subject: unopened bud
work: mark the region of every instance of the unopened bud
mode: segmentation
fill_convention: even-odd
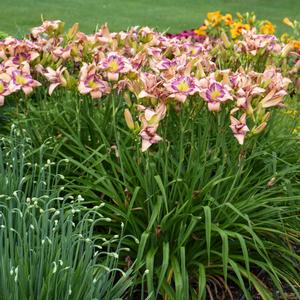
[[[206,75],[203,69],[203,67],[200,62],[197,66],[196,75],[197,78],[202,78],[206,77]]]
[[[262,121],[263,123],[268,121],[270,117],[270,112],[268,112],[263,116]]]
[[[267,124],[268,123],[264,122],[257,127],[253,129],[253,134],[258,134],[262,132],[265,128]]]
[[[228,38],[228,37],[224,31],[222,31],[221,34],[221,38],[224,44],[225,48],[230,48],[231,44]]]
[[[275,176],[274,178],[273,176],[271,179],[267,184],[268,188],[270,188],[275,184],[276,180]]]
[[[134,125],[133,119],[130,111],[128,110],[130,109],[125,109],[124,111],[124,115],[126,123],[129,129],[134,130],[135,126]]]
[[[76,22],[69,30],[67,34],[68,39],[73,39],[73,38],[78,30],[79,26],[78,22],[77,24]]]
[[[288,26],[293,28],[294,26],[294,24],[286,17],[283,19],[283,23]]]
[[[293,50],[293,46],[292,43],[287,43],[289,44],[285,45],[281,52],[281,57],[285,57]]]
[[[130,96],[126,91],[124,94],[124,99],[128,106],[131,107],[132,106],[132,102]]]

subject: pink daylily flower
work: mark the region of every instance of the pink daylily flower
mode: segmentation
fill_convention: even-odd
[[[62,47],[58,47],[53,50],[52,53],[55,58],[55,59],[59,59],[62,58],[63,60],[67,60],[69,57],[70,59],[72,47],[70,46],[69,46],[65,48]]]
[[[246,134],[249,132],[249,129],[246,124],[246,114],[244,113],[240,118],[239,120],[235,118],[235,117],[231,115],[230,118],[231,123],[230,127],[236,139],[238,140],[239,144],[243,145]]]
[[[51,21],[47,20],[43,22],[41,26],[32,28],[31,32],[32,36],[36,38],[37,37],[42,33],[48,32],[52,32],[57,30],[63,23],[62,21],[58,20]]]
[[[233,99],[230,93],[229,92],[230,88],[229,86],[216,81],[212,78],[207,79],[205,78],[199,81],[200,90],[200,94],[203,99],[208,103],[208,109],[211,111],[220,111],[220,104]]]
[[[43,72],[43,74],[48,80],[51,83],[49,87],[49,95],[51,96],[55,88],[59,86],[60,85],[65,87],[67,84],[67,82],[63,75],[63,73],[66,69],[65,67],[61,66],[56,70],[54,70],[50,67],[47,67],[45,72]]]
[[[19,65],[24,62],[28,62],[32,61],[38,57],[39,55],[39,53],[34,51],[29,51],[31,52],[25,52],[17,53],[15,56],[11,57],[12,62],[16,65]]]
[[[154,124],[152,125],[148,125],[143,128],[140,133],[140,135],[142,139],[142,152],[144,152],[153,144],[155,144],[162,140],[162,138],[156,133],[158,126],[158,124]]]
[[[161,49],[157,47],[147,47],[146,50],[148,55],[151,56],[156,57],[154,58],[159,58],[161,57],[162,49]]]
[[[173,67],[176,66],[176,61],[165,58],[161,58],[163,59],[154,59],[150,61],[150,65],[151,69],[155,71],[156,73],[160,73],[162,71],[168,70]]]
[[[261,104],[263,108],[267,108],[277,106],[282,106],[283,104],[283,99],[286,94],[287,96],[287,90],[288,86],[291,82],[291,80],[282,76],[282,74],[276,71],[275,67],[268,67],[260,77],[259,79],[262,84],[265,85],[268,92],[268,94],[261,100]]]
[[[164,85],[166,89],[169,93],[168,98],[173,98],[178,101],[182,103],[186,101],[187,97],[194,94],[199,91],[199,90],[196,84],[196,80],[192,77],[188,76],[179,76],[181,77],[177,77],[166,83]]]
[[[248,31],[244,30],[242,31],[243,39],[243,40],[237,42],[235,46],[235,50],[239,52],[243,51],[241,52],[249,53],[254,56],[256,55],[258,51],[262,49],[266,51],[277,53],[280,53],[282,48],[278,42],[276,37],[272,35],[258,34],[256,32],[256,28],[251,29],[253,30]]]
[[[14,92],[21,89],[25,94],[25,95],[29,95],[33,90],[34,86],[35,87],[41,86],[41,83],[33,79],[30,73],[30,68],[28,63],[25,63],[21,65],[19,69],[16,69],[12,67],[7,70],[7,71],[11,77],[10,86],[10,90]]]
[[[104,59],[100,61],[98,67],[102,70],[106,71],[107,73],[108,80],[115,81],[119,80],[119,74],[121,74],[128,73],[132,68],[128,59],[114,52],[112,52],[108,54],[107,58]]]
[[[153,74],[149,73],[140,73],[140,80],[141,84],[138,88],[140,89],[139,94],[138,92],[137,97],[138,99],[145,98],[155,98],[159,97],[160,93],[159,88],[160,82],[157,76]]]
[[[11,37],[7,37],[9,38],[6,38],[2,41],[0,41],[0,58],[1,58],[5,61],[11,61],[11,63],[15,65],[19,65],[24,62],[30,62],[37,58],[40,55],[39,50],[40,50],[39,46],[35,44],[28,40],[19,40]]]
[[[142,112],[142,113],[139,118],[142,124],[142,128],[139,134],[141,136],[142,140],[142,152],[144,152],[153,144],[157,143],[163,139],[158,135],[156,131],[157,131],[159,125],[159,121],[165,117],[166,111],[166,107],[164,103],[161,103],[155,110],[148,108],[145,107],[141,105],[138,106],[138,110]]]
[[[81,94],[90,94],[93,99],[101,98],[103,94],[107,94],[110,92],[110,88],[107,82],[101,79],[100,74],[99,76],[96,72],[96,65],[94,64],[87,65],[89,64],[84,63],[81,69],[79,79],[79,84],[78,89]]]
[[[229,78],[232,88],[234,88],[235,92],[233,96],[236,100],[236,104],[238,108],[248,109],[251,104],[250,105],[251,99],[255,96],[262,95],[265,91],[265,89],[260,87],[257,83],[252,80],[251,76],[243,72],[238,72],[229,77]]]
[[[128,88],[136,97],[137,99],[150,98],[156,99],[160,98],[164,98],[162,96],[161,85],[162,81],[159,77],[152,73],[144,72],[140,72],[137,79],[133,80],[123,80],[119,81],[118,85],[120,89]]]

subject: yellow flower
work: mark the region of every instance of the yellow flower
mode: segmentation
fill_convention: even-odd
[[[295,40],[292,42],[293,44],[294,49],[299,50],[300,50],[300,40]]]
[[[244,24],[240,22],[236,22],[234,23],[233,23],[230,30],[232,38],[234,39],[241,35],[243,29],[249,31],[250,29],[250,25],[248,24]]]
[[[222,20],[222,16],[220,12],[221,11],[215,11],[213,12],[209,12],[207,15],[207,20],[206,20],[208,24],[210,24],[214,27],[218,25]]]
[[[207,28],[207,26],[203,25],[204,26],[200,26],[198,29],[194,30],[195,33],[200,36],[204,36],[206,35],[206,31],[205,31]]]
[[[283,19],[283,23],[288,26],[293,28],[294,26],[294,24],[289,20],[290,19],[286,17]]]
[[[262,23],[262,24],[259,29],[260,33],[270,35],[274,34],[276,29],[276,26],[271,23],[270,21],[266,20]]]
[[[233,24],[233,22],[232,15],[228,13],[226,14],[223,16],[222,15],[222,20],[226,23],[224,24],[228,26],[232,24]]]

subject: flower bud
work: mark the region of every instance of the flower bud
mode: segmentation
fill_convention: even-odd
[[[268,123],[264,122],[262,123],[257,127],[252,129],[252,133],[255,134],[253,135],[261,133],[265,128],[267,124]]]
[[[285,45],[281,52],[281,57],[286,57],[293,49],[293,45],[290,43],[289,43]]]
[[[75,23],[69,30],[67,34],[67,38],[70,40],[73,39],[78,30],[79,26],[79,23]]]
[[[131,107],[132,106],[132,102],[130,98],[130,96],[126,91],[124,94],[124,99],[128,106]]]
[[[293,28],[294,26],[294,24],[286,17],[283,19],[283,23],[288,26]]]
[[[134,124],[132,116],[129,110],[130,109],[125,109],[124,111],[124,115],[126,123],[129,129],[134,130],[135,127]]]
[[[270,117],[270,112],[268,112],[263,116],[262,121],[263,123],[268,121]]]
[[[221,33],[221,38],[224,44],[225,48],[230,48],[231,44],[225,32],[223,30]]]

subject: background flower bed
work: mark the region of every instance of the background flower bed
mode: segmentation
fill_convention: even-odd
[[[14,35],[20,36],[26,34],[30,28],[38,25],[41,14],[47,19],[60,19],[65,21],[69,26],[75,22],[79,22],[84,32],[92,32],[97,24],[101,25],[108,21],[111,29],[115,31],[124,30],[129,27],[138,25],[154,27],[161,31],[165,31],[176,32],[191,28],[196,28],[205,17],[208,11],[220,10],[224,12],[242,12],[240,13],[255,11],[259,19],[268,19],[277,25],[280,33],[285,30],[280,21],[286,16],[295,19],[300,19],[300,4],[298,0],[251,0],[247,1],[241,0],[174,0],[115,0],[111,1],[103,0],[86,0],[83,4],[82,0],[56,0],[50,1],[22,0],[1,0],[0,5],[0,10],[3,14],[0,20],[0,29]]]

